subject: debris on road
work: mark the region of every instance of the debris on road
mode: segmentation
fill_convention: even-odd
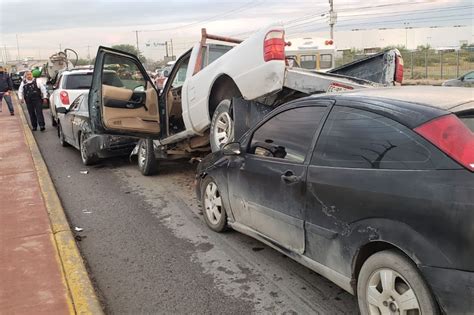
[[[82,212],[85,214],[91,214],[92,212],[91,211],[87,209],[83,209]]]
[[[82,232],[83,230],[83,228],[78,227],[74,227],[74,231],[78,232]]]
[[[81,170],[80,173],[83,174],[87,174],[90,172],[87,170]]]

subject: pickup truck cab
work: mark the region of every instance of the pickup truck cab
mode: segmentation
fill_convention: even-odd
[[[397,75],[397,51],[382,55],[380,59],[372,58],[368,63],[370,71],[361,71],[360,64],[351,65],[349,72],[357,74],[357,78],[345,75],[345,69],[333,69],[334,73],[323,73],[301,69],[292,69],[286,66],[284,30],[281,26],[270,26],[258,32],[244,41],[208,34],[203,28],[201,41],[181,56],[174,65],[163,90],[159,92],[136,56],[121,51],[99,46],[94,69],[91,92],[89,96],[89,108],[93,132],[100,134],[112,134],[138,137],[147,140],[141,142],[143,150],[138,150],[140,163],[140,152],[153,151],[156,157],[168,159],[191,156],[199,152],[217,151],[225,144],[234,139],[234,125],[232,99],[238,97],[248,100],[255,100],[272,108],[289,100],[313,94],[344,89],[354,89],[377,86],[392,85]],[[104,72],[114,70],[122,82],[121,86],[113,86],[106,82]],[[155,167],[140,167],[143,174],[150,174]],[[209,43],[208,39],[226,43],[224,44]]]

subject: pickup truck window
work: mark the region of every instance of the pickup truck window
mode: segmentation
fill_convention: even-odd
[[[219,45],[212,44],[203,48],[202,58],[202,62],[203,68],[210,64],[218,59],[233,48],[233,46]]]
[[[139,88],[146,88],[146,81],[143,76],[138,66],[135,61],[126,57],[111,55],[106,55],[104,59],[104,69],[103,84],[117,86],[120,80],[122,87],[132,90]]]
[[[186,58],[188,59],[182,61],[179,65],[179,67],[172,82],[172,88],[174,88],[181,87],[184,83],[186,79],[187,67],[188,69],[189,62],[189,58]]]

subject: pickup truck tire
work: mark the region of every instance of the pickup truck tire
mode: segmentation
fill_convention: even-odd
[[[211,121],[210,134],[210,141],[211,151],[214,152],[219,151],[225,144],[234,141],[234,123],[231,111],[231,100],[223,99],[218,105],[214,113]]]
[[[393,250],[386,250],[375,253],[365,261],[358,276],[357,291],[358,302],[361,315],[375,314],[380,312],[382,314],[407,314],[411,311],[417,314],[431,314],[435,315],[439,314],[439,309],[428,287],[414,263],[401,253]]]
[[[153,175],[157,173],[158,167],[158,163],[155,157],[154,151],[153,140],[149,139],[142,139],[139,141],[138,156],[138,166],[142,175],[147,176]]]

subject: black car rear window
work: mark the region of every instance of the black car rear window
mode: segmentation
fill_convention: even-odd
[[[65,76],[64,89],[74,90],[77,89],[89,89],[91,88],[92,78],[92,73],[87,73],[89,74],[73,74]]]
[[[429,146],[423,139],[407,127],[386,117],[367,111],[347,107],[337,106],[331,112],[320,135],[312,161],[312,165],[319,165],[336,167],[380,169],[434,169]]]
[[[473,132],[474,132],[474,112],[468,112],[470,113],[466,113],[458,114],[458,116],[465,125]]]

